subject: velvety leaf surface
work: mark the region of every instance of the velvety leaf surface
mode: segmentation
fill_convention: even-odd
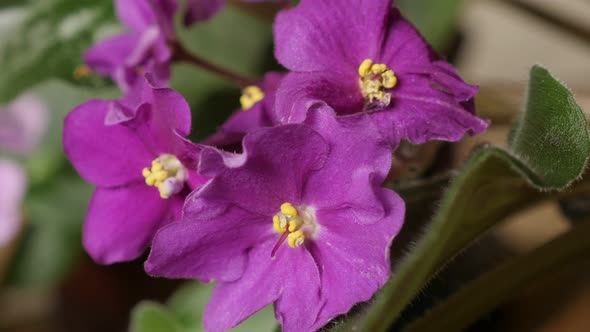
[[[10,37],[1,39],[0,48],[0,67],[2,71],[0,78],[0,103],[6,103],[13,99],[25,90],[36,84],[53,77],[94,85],[105,82],[100,80],[76,81],[73,74],[75,69],[82,64],[82,54],[85,49],[92,44],[102,30],[106,29],[115,23],[113,4],[112,0],[81,0],[77,1],[59,0],[30,1],[24,13],[13,13],[13,15],[25,15],[3,26],[2,34]]]
[[[569,91],[550,75],[546,69],[535,65],[531,71],[529,87],[529,99],[524,115],[514,131],[513,138],[508,150],[486,145],[475,152],[448,189],[433,220],[424,235],[394,273],[390,281],[378,295],[360,322],[337,325],[335,330],[344,330],[354,327],[361,331],[385,331],[409,302],[413,299],[432,276],[447,261],[462,250],[483,233],[509,215],[534,203],[552,197],[540,191],[563,190],[583,173],[590,153],[590,144],[584,116]]]

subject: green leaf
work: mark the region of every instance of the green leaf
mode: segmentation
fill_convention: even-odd
[[[0,44],[0,66],[3,70],[0,80],[0,103],[8,102],[16,97],[25,90],[41,82],[53,77],[74,81],[73,74],[76,67],[82,64],[82,52],[95,41],[95,33],[111,26],[115,20],[112,0],[80,0],[76,1],[60,0],[33,1],[26,8],[24,19],[16,20],[13,25],[3,28],[3,35],[11,37]],[[94,85],[95,81],[87,82]]]
[[[418,29],[421,33],[434,48],[441,52],[445,51],[452,40],[453,35],[457,33],[457,23],[460,10],[462,6],[462,0],[397,0],[396,4],[400,9],[403,15],[409,19]]]
[[[188,30],[179,30],[180,41],[190,50],[216,64],[240,73],[248,75],[261,75],[267,68],[269,60],[273,59],[272,46],[272,24],[234,6],[225,6],[221,12],[210,20],[196,25]]]
[[[138,304],[133,311],[130,326],[130,332],[179,332],[183,331],[178,325],[173,315],[162,305],[154,302],[145,301]]]
[[[585,221],[567,233],[557,238],[528,254],[513,259],[465,286],[458,292],[454,294],[443,303],[426,313],[424,317],[408,326],[404,331],[408,332],[431,331],[435,330],[444,331],[459,331],[465,329],[483,315],[510,299],[514,295],[527,286],[542,279],[549,278],[557,272],[562,272],[567,269],[578,269],[583,262],[587,261],[590,250],[590,222]]]
[[[453,182],[443,199],[439,209],[423,237],[394,273],[392,278],[378,295],[366,315],[356,328],[360,331],[385,331],[434,274],[449,260],[487,230],[512,213],[551,196],[540,191],[562,190],[582,175],[590,153],[590,142],[583,113],[573,100],[571,93],[556,80],[543,67],[535,66],[531,71],[527,109],[522,121],[518,124],[509,151],[491,146],[485,146],[476,151]],[[340,330],[351,328],[350,323],[335,327]]]
[[[81,227],[86,211],[86,207],[89,201],[92,187],[72,172],[59,174],[50,184],[33,189],[26,197],[24,211],[27,225],[24,238],[18,249],[13,265],[10,270],[8,282],[13,286],[24,287],[51,287],[58,283],[69,270],[82,251],[81,242]]]
[[[154,332],[163,330],[141,329],[138,319],[138,313],[140,309],[142,313],[141,322],[153,322],[160,327],[167,323],[170,329],[166,331],[176,332],[206,332],[201,322],[204,310],[213,290],[214,284],[203,284],[196,282],[189,282],[179,288],[170,298],[165,306],[149,303],[149,310],[141,309],[145,304],[140,304],[134,311],[131,323],[131,332]],[[238,326],[230,330],[236,332],[247,332],[251,331],[268,332],[273,332],[277,325],[271,305],[265,308],[254,315]]]

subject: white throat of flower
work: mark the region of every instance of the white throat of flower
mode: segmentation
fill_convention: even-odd
[[[162,199],[166,199],[180,192],[188,179],[188,173],[186,169],[178,159],[174,155],[168,154],[162,154],[159,157],[152,161],[151,168],[145,168],[141,171],[145,179],[145,183],[149,186],[153,186],[157,188]]]

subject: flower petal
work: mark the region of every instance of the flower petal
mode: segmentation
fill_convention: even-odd
[[[294,250],[280,250],[275,259],[271,259],[269,254],[272,249],[273,243],[267,242],[254,248],[249,252],[249,263],[242,277],[236,281],[227,283],[222,281],[218,283],[205,310],[203,324],[208,332],[225,331],[235,326],[270,303],[275,302],[275,311],[277,318],[282,324],[284,332],[310,331],[322,304],[320,300],[320,281],[317,266],[307,251],[302,248]],[[289,255],[288,260],[284,260],[283,256]]]
[[[267,219],[263,216],[253,214],[238,207],[200,199],[198,191],[187,198],[183,214],[183,222],[171,224],[158,232],[154,239],[150,255],[145,265],[146,273],[173,278],[185,278],[206,280],[215,279],[225,281],[233,281],[241,277],[245,268],[248,250],[272,235],[272,221]],[[266,257],[270,260],[270,250]]]
[[[233,203],[246,210],[264,215],[271,216],[275,214],[283,202],[290,202],[296,205],[300,203],[304,180],[312,172],[322,167],[328,155],[328,145],[318,133],[307,126],[298,124],[293,124],[261,129],[249,134],[243,139],[243,154],[229,154],[210,148],[203,150],[199,167],[199,173],[204,176],[214,177],[202,192],[208,199]]]
[[[219,128],[215,134],[208,138],[204,143],[219,147],[231,147],[236,145],[240,145],[243,138],[246,134],[260,128],[273,126],[278,123],[274,110],[275,96],[278,86],[284,74],[275,72],[271,72],[266,74],[264,78],[260,84],[260,88],[265,95],[263,99],[247,110],[241,109],[237,111]]]
[[[309,110],[327,104],[333,108],[340,115],[344,115],[356,113],[362,111],[364,102],[359,86],[356,71],[355,72],[343,74],[328,72],[298,73],[291,73],[286,76],[281,83],[276,98],[275,111],[280,122],[285,123],[294,123],[303,122]]]
[[[99,42],[85,52],[84,57],[85,63],[91,68],[101,74],[106,76],[115,77],[116,73],[126,60],[133,52],[139,40],[140,35],[136,33],[125,33],[105,39]]]
[[[142,0],[116,0],[115,3],[117,16],[127,27],[136,32],[141,32],[147,29],[151,25],[157,21],[150,3],[150,1]]]
[[[372,223],[383,218],[384,210],[376,192],[380,190],[381,185],[388,173],[391,166],[391,146],[380,133],[378,129],[368,115],[363,113],[354,116],[336,117],[335,113],[327,106],[310,113],[306,122],[323,135],[324,139],[330,144],[330,154],[328,160],[322,169],[311,174],[307,179],[304,196],[306,202],[310,202],[316,209],[328,208],[349,210],[358,223]]]
[[[63,135],[64,152],[77,170],[86,180],[98,186],[109,187],[122,185],[134,181],[141,181],[143,177],[141,172],[143,168],[149,165],[155,156],[149,153],[141,139],[133,129],[127,126],[121,125],[106,126],[104,122],[111,103],[107,101],[97,100],[91,100],[74,109],[65,119]]]
[[[412,65],[427,65],[436,56],[429,45],[413,25],[402,16],[397,8],[391,8],[388,20],[389,24],[385,38],[382,47],[379,61],[386,64],[393,69],[396,74],[403,73],[406,67]]]
[[[318,211],[317,217],[321,227],[317,237],[309,246],[311,253],[316,261],[323,263],[319,264],[322,283],[322,298],[326,300],[316,323],[314,329],[320,328],[333,318],[350,310],[354,304],[369,300],[377,290],[383,286],[390,274],[389,250],[392,239],[397,235],[403,223],[405,210],[404,202],[397,194],[389,190],[381,189],[382,200],[386,201],[386,213],[384,219],[370,225],[356,223],[347,211],[338,210],[326,211]]]
[[[276,47],[275,54],[279,62],[292,71],[314,71],[357,72],[359,66],[364,59],[369,58],[375,59],[378,55],[385,31],[386,18],[392,4],[392,0],[302,0],[298,6],[293,9],[280,12],[277,16],[274,27],[275,43]]]
[[[474,115],[473,96],[477,89],[464,83],[455,72],[449,72],[449,67],[435,63],[428,67],[409,73],[399,75],[399,84],[393,92],[393,102],[389,109],[372,114],[377,124],[383,127],[383,131],[394,130],[401,138],[405,138],[415,144],[420,144],[430,140],[439,140],[456,141],[462,138],[466,133],[471,134],[478,133],[486,129],[489,122]]]
[[[157,229],[172,221],[179,211],[174,211],[173,206],[178,208],[179,204],[175,204],[174,200],[183,200],[177,196],[166,200],[160,198],[157,190],[142,183],[138,183],[130,186],[110,189],[99,188],[94,193],[90,203],[84,228],[83,243],[87,251],[95,261],[101,264],[109,264],[131,260],[140,256],[150,243]]]

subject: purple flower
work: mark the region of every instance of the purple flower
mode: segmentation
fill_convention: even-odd
[[[433,139],[457,141],[466,133],[472,134],[484,131],[489,123],[475,116],[473,98],[477,91],[477,87],[465,84],[452,66],[437,56],[412,25],[401,16],[398,10],[392,7],[392,0],[302,0],[296,8],[278,13],[274,29],[276,49],[275,54],[280,63],[292,71],[283,81],[277,93],[277,113],[282,122],[300,122],[305,119],[308,109],[318,101],[324,101],[334,108],[339,115],[348,115],[363,112],[368,113],[389,139],[404,138],[417,144]]]
[[[79,173],[89,182],[97,186],[90,203],[84,229],[83,240],[86,250],[97,262],[106,264],[134,259],[148,246],[157,229],[174,220],[180,220],[180,212],[185,198],[192,188],[198,187],[204,180],[194,172],[199,148],[183,138],[190,133],[191,117],[189,106],[179,93],[167,88],[160,88],[147,79],[141,79],[123,99],[114,101],[91,100],[79,106],[70,113],[65,120],[63,144],[65,153]]]
[[[2,184],[2,195],[0,195],[0,248],[8,244],[16,235],[22,224],[22,217],[21,213],[22,205],[22,201],[26,192],[27,180],[26,176],[22,168],[15,162],[5,159],[0,159],[0,181]]]
[[[280,81],[284,75],[276,72],[271,72],[266,74],[260,84],[255,86],[248,86],[243,89],[243,93],[240,98],[241,108],[235,113],[218,129],[216,133],[205,141],[206,144],[222,147],[230,147],[240,145],[241,141],[246,134],[259,128],[273,126],[279,123],[273,109],[275,98],[275,94]]]
[[[355,303],[368,300],[384,283],[390,274],[389,245],[403,224],[404,202],[393,192],[380,187],[391,165],[390,147],[366,114],[338,119],[329,107],[321,107],[309,115],[305,124],[291,124],[257,130],[244,137],[242,154],[233,154],[209,148],[203,149],[198,171],[212,179],[188,197],[184,209],[182,222],[170,224],[158,232],[154,240],[150,256],[145,266],[148,273],[170,277],[212,279],[218,282],[204,314],[204,325],[208,331],[224,331],[236,325],[268,304],[274,303],[276,316],[285,331],[308,331],[319,328],[337,315],[347,312]]]
[[[26,94],[21,96],[7,106],[0,109],[0,150],[5,150],[22,155],[30,154],[37,146],[39,142],[46,131],[49,124],[49,113],[45,104],[36,96],[30,94]]]
[[[86,62],[89,67],[101,74],[109,76],[119,85],[122,90],[126,91],[145,73],[150,72],[156,81],[163,83],[170,79],[170,62],[172,53],[167,43],[173,39],[173,18],[177,6],[175,1],[165,0],[150,1],[146,0],[116,0],[116,9],[119,19],[125,24],[129,31],[106,39],[87,50],[84,56]]]

